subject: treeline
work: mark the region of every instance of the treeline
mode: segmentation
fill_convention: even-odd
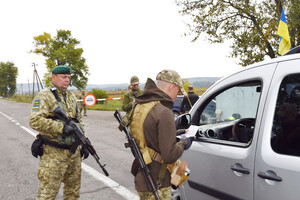
[[[18,68],[15,66],[13,62],[0,62],[0,96],[7,97],[9,97],[15,94],[16,90],[16,81],[18,73]]]

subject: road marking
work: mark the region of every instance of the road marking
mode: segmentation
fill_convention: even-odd
[[[82,162],[82,169],[91,176],[104,184],[109,187],[117,193],[123,197],[128,200],[137,200],[139,199],[138,195],[137,195],[126,188],[122,186],[116,182],[109,178],[104,175],[88,165]],[[34,131],[33,131],[22,125],[16,120],[4,113],[0,111],[0,115],[1,114],[12,122],[19,126],[34,137],[36,137],[36,136],[38,132]]]
[[[84,163],[82,163],[82,169],[83,169],[89,174],[95,178],[95,179],[100,181],[112,189],[125,198],[129,200],[137,200],[140,198],[135,194],[131,192],[131,191],[124,187],[119,184],[111,179],[107,177],[93,168]]]
[[[38,132],[34,132],[29,129],[28,128],[21,125],[19,126],[34,137],[36,137],[37,133]]]

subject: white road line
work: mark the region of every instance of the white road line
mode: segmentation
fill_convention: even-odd
[[[29,129],[28,128],[21,125],[19,126],[34,137],[36,137],[37,133],[38,132],[34,132]]]
[[[126,188],[122,186],[116,182],[102,174],[93,168],[86,164],[82,162],[82,169],[91,176],[104,184],[109,187],[123,197],[128,200],[137,200],[139,199],[138,195],[137,195]],[[36,137],[37,133],[36,131],[33,131],[24,126],[23,126],[15,120],[9,116],[2,112],[0,112],[2,115],[14,123],[19,126],[34,137]]]
[[[131,192],[131,191],[124,187],[119,184],[111,179],[100,173],[96,170],[93,168],[89,166],[84,163],[82,163],[82,169],[95,178],[95,179],[100,181],[112,189],[125,198],[129,200],[137,200],[140,198],[135,194]]]

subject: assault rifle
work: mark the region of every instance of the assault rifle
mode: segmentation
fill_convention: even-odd
[[[128,143],[124,143],[126,148],[130,147],[131,149],[131,151],[134,157],[137,161],[139,166],[139,169],[143,175],[150,190],[154,195],[156,200],[160,200],[160,198],[158,194],[157,189],[154,184],[150,171],[145,163],[145,162],[141,154],[136,142],[134,138],[129,131],[126,123],[123,119],[122,117],[119,109],[116,109],[114,116],[117,120],[120,123],[119,128],[120,131],[124,131],[126,135]]]
[[[101,165],[100,160],[99,162],[100,159],[91,143],[88,138],[86,138],[82,132],[81,128],[78,125],[78,123],[75,123],[74,120],[66,116],[65,110],[63,109],[59,106],[57,106],[52,112],[60,119],[64,122],[70,126],[75,130],[74,133],[75,141],[71,147],[70,152],[70,153],[74,154],[77,148],[80,144],[88,150],[90,154],[94,157],[96,161],[99,165],[103,171],[106,176],[110,176],[109,175],[105,168],[104,169],[105,165]]]

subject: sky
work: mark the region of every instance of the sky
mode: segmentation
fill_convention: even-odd
[[[185,24],[185,18],[178,13],[179,9],[173,0],[116,0],[112,1],[90,0],[25,0],[0,1],[1,10],[0,15],[1,20],[0,45],[0,62],[12,62],[18,67],[19,73],[16,83],[25,83],[32,82],[34,69],[32,63],[34,63],[41,79],[46,71],[45,57],[28,52],[34,48],[33,37],[48,32],[52,37],[56,36],[58,30],[70,30],[73,37],[80,41],[79,47],[83,49],[82,57],[84,57],[89,68],[88,84],[110,84],[129,83],[131,76],[135,75],[139,77],[141,83],[145,83],[147,78],[155,79],[158,72],[164,69],[171,69],[177,71],[182,78],[201,77],[222,77],[237,71],[243,67],[236,65],[237,60],[228,57],[230,52],[229,41],[222,44],[211,44],[202,37],[197,42],[191,42],[193,36],[184,36],[184,32],[188,32],[188,28]]]

